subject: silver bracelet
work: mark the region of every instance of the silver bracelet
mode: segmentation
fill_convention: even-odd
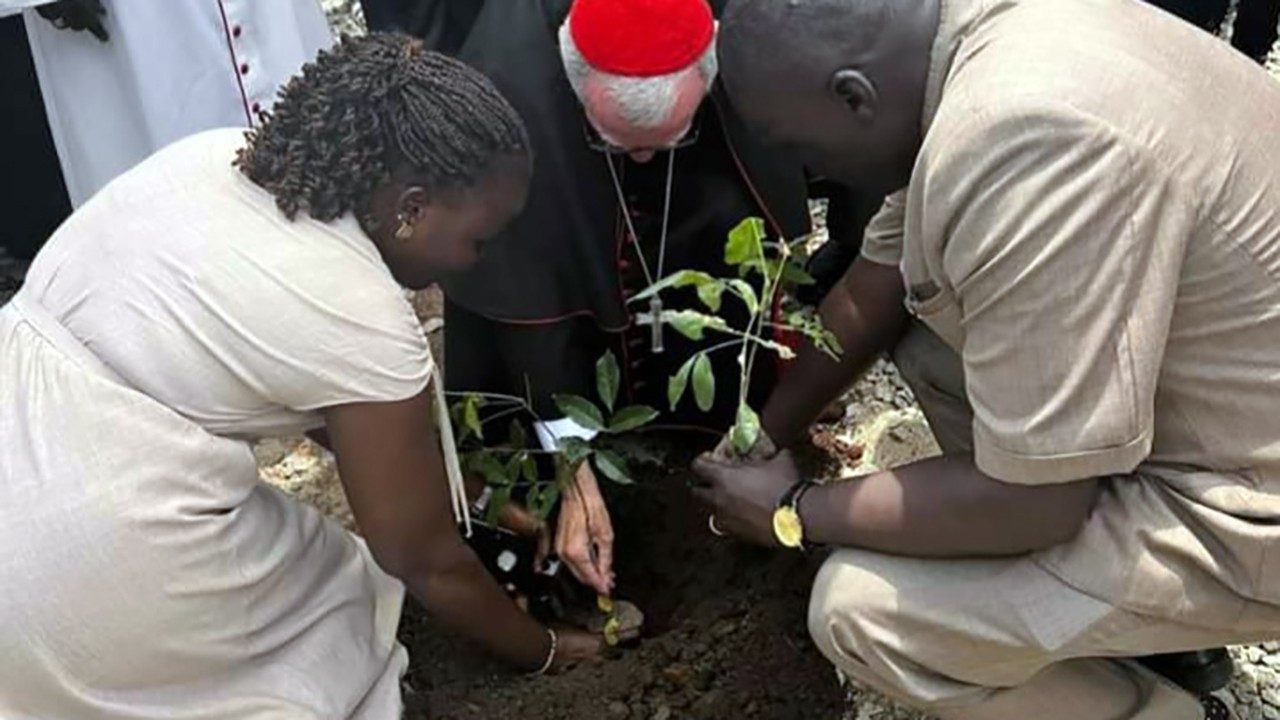
[[[558,637],[554,630],[550,628],[545,628],[551,640],[550,648],[542,667],[530,674],[535,677],[545,675],[551,667],[555,659],[558,645]]]

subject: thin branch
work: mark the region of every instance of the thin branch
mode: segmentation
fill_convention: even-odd
[[[746,340],[731,340],[712,346],[712,347],[702,351],[704,354],[708,354],[734,346],[741,346]]]
[[[482,427],[500,419],[525,411],[526,408],[519,406],[505,409],[481,420]]]
[[[465,399],[469,397],[477,397],[489,400],[495,400],[523,405],[527,402],[520,397],[498,393],[493,393],[469,391],[445,391],[446,397],[451,397]]]
[[[749,325],[749,333],[758,341],[752,347],[743,349],[746,354],[746,362],[742,364],[739,391],[739,404],[745,404],[758,350],[763,343],[759,342],[759,337],[762,333],[766,323],[773,313],[777,292],[781,284],[781,279],[790,255],[790,246],[785,241],[779,244],[779,255],[776,273],[772,279],[764,272],[765,281],[759,311]],[[767,268],[762,244],[760,256],[761,269]]]

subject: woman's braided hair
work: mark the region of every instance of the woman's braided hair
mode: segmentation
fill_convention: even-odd
[[[300,210],[321,221],[330,221],[348,212],[365,213],[372,190],[391,179],[393,170],[405,169],[429,191],[472,187],[498,158],[528,154],[528,137],[518,114],[484,75],[457,60],[424,49],[420,41],[399,33],[380,33],[359,37],[344,37],[334,48],[324,51],[283,87],[273,109],[259,127],[247,133],[247,146],[240,151],[234,164],[255,183],[272,193],[280,210],[292,220]]]

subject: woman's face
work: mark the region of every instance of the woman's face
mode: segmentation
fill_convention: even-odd
[[[401,194],[393,217],[379,220],[389,236],[380,246],[382,254],[395,279],[407,288],[420,289],[429,286],[445,275],[468,270],[480,257],[483,241],[494,236],[520,212],[527,198],[529,183],[528,160],[513,158],[498,161],[475,186],[462,190],[447,191],[430,197],[422,188],[407,187]],[[412,230],[408,238],[400,239],[394,234],[406,219]]]

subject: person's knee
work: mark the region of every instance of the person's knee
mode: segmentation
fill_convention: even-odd
[[[924,709],[940,707],[972,691],[973,687],[949,679],[931,667],[926,658],[916,652],[923,627],[918,618],[912,620],[909,609],[904,612],[900,590],[904,583],[910,584],[913,572],[910,561],[869,551],[847,549],[836,552],[824,563],[815,580],[808,610],[808,630],[817,647],[842,675],[902,701]]]
[[[835,553],[824,563],[814,582],[808,609],[808,629],[811,637],[821,652],[843,673],[862,678],[866,665],[881,651],[874,639],[882,634],[874,629],[892,621],[888,617],[892,609],[891,591],[880,578],[862,568],[857,558],[867,553],[854,550],[843,550]]]

